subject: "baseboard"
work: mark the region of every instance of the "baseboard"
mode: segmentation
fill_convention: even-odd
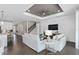
[[[75,47],[75,42],[73,42],[67,41],[67,45],[69,45]]]
[[[67,43],[75,44],[75,42],[67,41]]]

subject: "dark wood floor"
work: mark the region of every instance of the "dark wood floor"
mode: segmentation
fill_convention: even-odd
[[[11,45],[4,49],[6,50],[4,52],[3,55],[45,55],[46,54],[46,50],[43,51],[39,53],[36,52],[21,42],[23,41],[18,39],[14,41],[16,42],[13,43],[13,45]],[[50,54],[52,55],[79,55],[79,50],[75,49],[73,45],[68,43],[65,47],[61,52],[53,53]]]

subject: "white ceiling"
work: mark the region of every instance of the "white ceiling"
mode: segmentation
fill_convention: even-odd
[[[79,4],[59,4],[60,6],[63,10],[64,11],[68,11],[79,6]]]
[[[30,7],[33,6],[33,4],[0,4],[0,12],[1,10],[4,10],[4,21],[14,21],[14,22],[22,21],[27,19],[31,20],[31,19],[35,19],[35,17],[32,17],[32,15],[30,16],[29,15],[24,15],[24,13],[26,10],[29,9]],[[69,11],[75,10],[79,6],[78,4],[60,4],[60,7],[63,9],[64,12],[68,12],[69,13]],[[1,19],[1,13],[0,13],[0,20],[3,20]],[[39,19],[39,17],[36,17],[37,18]],[[34,15],[33,15],[34,16]]]
[[[32,4],[1,4],[0,7],[0,13],[2,9],[3,11],[4,9],[4,20],[7,21],[19,21],[23,20],[27,18],[28,20],[28,16],[26,16],[23,14],[25,11],[26,10],[32,6]],[[3,20],[1,16],[1,12],[0,15],[0,20]]]

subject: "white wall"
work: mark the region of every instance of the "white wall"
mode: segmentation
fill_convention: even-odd
[[[41,32],[42,32],[48,29],[48,24],[58,24],[59,26],[59,32],[64,33],[67,38],[67,41],[75,42],[75,15],[70,15],[66,16],[62,16],[54,18],[46,19],[43,21],[41,21]]]
[[[77,44],[75,46],[78,50],[79,48],[79,8],[76,12],[76,39],[75,43]]]

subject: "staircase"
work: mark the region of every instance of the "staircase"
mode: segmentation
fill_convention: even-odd
[[[27,33],[27,22],[22,22],[24,23],[21,23],[17,25],[16,26],[16,31],[18,31],[17,34],[21,35],[25,33]],[[30,22],[29,20],[28,25],[28,33],[36,33],[36,22]]]
[[[36,28],[36,21],[33,25],[28,28],[28,33],[29,33],[34,29]]]

